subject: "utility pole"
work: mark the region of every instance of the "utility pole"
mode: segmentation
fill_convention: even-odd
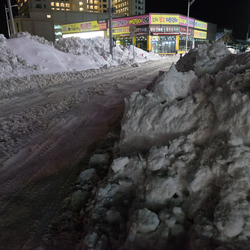
[[[188,39],[188,33],[189,21],[189,17],[190,7],[194,2],[196,0],[191,0],[193,1],[189,2],[189,0],[188,0],[188,4],[187,17],[187,27],[186,36],[186,40],[185,53],[187,53],[187,49]]]
[[[11,35],[10,34],[10,30],[9,23],[8,16],[7,12],[9,11],[7,7],[6,6],[5,4],[5,8],[6,20],[8,32],[8,36],[10,37]]]
[[[109,13],[109,31],[110,47],[110,53],[112,57],[112,61],[113,59],[113,28],[112,17],[113,13],[112,0],[110,0],[108,1],[109,5],[108,11]]]
[[[14,35],[15,33],[15,29],[13,17],[12,10],[12,6],[10,0],[7,0],[8,7],[9,11],[10,22],[11,26],[11,35]],[[8,23],[8,20],[7,21]]]

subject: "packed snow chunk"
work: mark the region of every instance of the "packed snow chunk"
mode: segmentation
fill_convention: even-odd
[[[124,174],[125,174],[127,178],[131,179],[133,181],[134,185],[138,185],[142,176],[143,176],[146,163],[146,161],[141,158],[143,157],[134,156],[130,159],[129,163],[126,166],[124,170]]]
[[[166,208],[164,209],[161,211],[160,211],[158,216],[159,216],[160,221],[167,225],[168,227],[172,227],[174,224],[175,226],[176,220],[175,214],[171,211],[168,209]]]
[[[244,220],[243,215],[241,209],[241,205],[238,204],[234,204],[234,206],[228,206],[228,204],[222,204],[220,203],[217,208],[214,215],[215,217],[215,224],[221,233],[222,232],[225,236],[230,237],[235,237],[241,233],[243,229],[244,224]],[[248,206],[248,205],[249,204],[245,205]]]
[[[95,169],[91,168],[92,169],[88,169],[81,172],[79,177],[78,180],[80,183],[80,185],[83,185],[87,183],[93,179],[95,177],[96,173]]]
[[[210,166],[200,166],[197,170],[193,179],[190,184],[190,188],[193,192],[197,192],[201,190],[204,187],[209,185],[210,184],[214,177],[209,167]]]
[[[142,209],[141,208],[138,212],[138,218],[136,223],[138,231],[139,232],[143,233],[147,233],[152,232],[156,230],[160,222],[159,218],[158,218],[157,214],[151,211],[146,208]]]
[[[224,89],[218,88],[210,98],[210,99],[213,104],[216,114],[218,120],[218,124],[217,131],[221,133],[227,132],[230,136],[231,140],[229,140],[230,144],[234,145],[234,142],[242,142],[247,145],[250,143],[250,103],[249,101],[250,99],[248,94],[241,93],[240,91],[234,92],[222,91]],[[234,139],[238,138],[238,140]]]
[[[178,182],[175,178],[169,177],[160,177],[156,176],[154,177],[148,178],[145,184],[146,188],[146,201],[148,205],[154,207],[160,205],[160,206],[166,204],[167,201],[173,197],[177,190]]]
[[[132,94],[130,99],[125,101],[126,112],[122,121],[122,138],[119,145],[122,153],[141,152],[148,151],[153,146],[160,147],[167,144],[171,139],[176,138],[182,135],[190,133],[189,139],[194,142],[199,143],[204,143],[207,139],[211,138],[211,135],[216,117],[215,117],[213,105],[209,103],[206,95],[202,92],[194,94],[196,101],[190,96],[189,96],[182,100],[163,103],[159,102],[155,96],[151,94],[137,93]]]
[[[183,72],[187,72],[191,70],[194,70],[194,63],[196,62],[197,52],[198,54],[198,49],[196,48],[191,50],[182,57],[181,55],[180,59],[176,62],[176,69],[179,71]]]
[[[111,209],[107,211],[106,214],[106,218],[110,225],[111,224],[117,224],[122,221],[122,219],[120,213],[114,209]]]
[[[172,64],[172,65],[168,72],[166,73],[157,81],[153,91],[158,98],[162,101],[167,101],[167,102],[171,101],[175,99],[182,99],[186,97],[188,93],[189,85],[192,80],[197,79],[197,77],[192,70],[186,73],[182,73],[177,71],[174,64]]]
[[[214,70],[216,67],[217,63],[219,63],[222,59],[228,55],[232,54],[231,53],[223,42],[216,42],[211,45],[212,44],[204,44],[200,45],[198,49],[198,53],[196,58],[196,62],[194,65],[194,69],[195,73],[198,77],[202,77],[206,74],[211,74]]]
[[[125,166],[128,164],[129,160],[129,158],[127,157],[120,157],[122,158],[115,159],[113,162],[111,167],[112,169],[115,173],[124,171]]]
[[[168,166],[165,166],[166,162],[166,158],[168,153],[168,147],[163,147],[159,149],[158,150],[155,146],[150,150],[149,155],[147,159],[147,169],[151,170],[149,171],[155,171],[160,170],[164,167],[165,168]]]

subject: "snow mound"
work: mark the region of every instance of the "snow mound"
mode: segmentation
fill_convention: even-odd
[[[135,57],[131,51],[132,45],[130,50],[122,46],[117,46],[113,48],[113,61],[109,51],[109,39],[98,37],[91,39],[83,39],[75,37],[61,39],[53,43],[48,41],[42,37],[34,36],[26,32],[20,32],[8,40],[2,35],[0,35],[0,80],[4,80],[16,77],[20,78],[32,75],[46,75],[65,72],[70,72],[82,71],[91,69],[106,68],[120,65],[124,66],[128,65],[139,66],[139,63],[148,62],[146,61],[165,59],[157,55],[142,50],[134,47]]]
[[[189,57],[195,60],[193,66],[194,70],[183,71],[189,67],[182,67],[183,72],[177,71],[174,65],[165,74],[160,77],[151,91],[147,90],[133,93],[130,98],[125,100],[125,110],[122,122],[121,140],[118,144],[120,158],[114,160],[111,166],[112,171],[97,193],[97,197],[93,211],[92,226],[90,232],[96,236],[93,246],[106,246],[121,249],[248,249],[250,241],[250,212],[249,208],[250,178],[249,164],[250,146],[250,91],[250,74],[249,53],[244,53],[233,56],[222,43],[216,43],[212,45],[203,45],[198,49],[180,59],[179,66]],[[106,236],[101,229],[106,228],[108,232],[115,225],[119,228],[123,228],[127,224],[126,233],[112,231],[112,237],[121,241],[108,241]],[[116,220],[110,223],[106,216],[110,210],[120,212]],[[87,247],[90,234],[81,242]]]

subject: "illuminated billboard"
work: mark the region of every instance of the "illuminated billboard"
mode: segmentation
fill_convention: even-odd
[[[118,28],[113,28],[113,33],[114,35],[121,34],[130,33],[129,28],[130,27],[122,27]]]
[[[137,25],[135,26],[141,25],[145,25],[149,24],[149,15],[145,15],[141,16],[131,17],[117,19],[113,19],[113,28],[126,27],[128,27],[132,25]]]
[[[207,23],[196,20],[195,19],[195,23],[194,27],[198,29],[207,30]]]
[[[151,14],[150,17],[150,24],[163,24],[178,25],[187,26],[187,17],[185,17],[178,15],[160,14]],[[189,17],[189,22],[188,26],[190,27],[194,27],[194,19],[190,18]]]
[[[74,33],[90,31],[105,30],[107,29],[107,26],[105,21],[90,21],[88,22],[76,23],[64,25],[61,25],[62,29],[62,33],[65,34],[70,33]]]
[[[205,39],[207,38],[207,32],[196,30],[194,30],[194,38]]]

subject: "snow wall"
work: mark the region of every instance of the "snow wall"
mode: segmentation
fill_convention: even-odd
[[[152,89],[133,93],[131,97],[125,100],[125,111],[121,126],[121,139],[117,146],[119,155],[113,162],[109,175],[98,191],[93,214],[91,230],[82,243],[92,249],[104,249],[108,246],[116,249],[249,249],[250,241],[250,131],[250,87],[250,53],[232,55],[223,43],[216,43],[212,45],[205,44],[189,52],[160,77]],[[113,236],[108,240],[103,228],[110,229]]]

